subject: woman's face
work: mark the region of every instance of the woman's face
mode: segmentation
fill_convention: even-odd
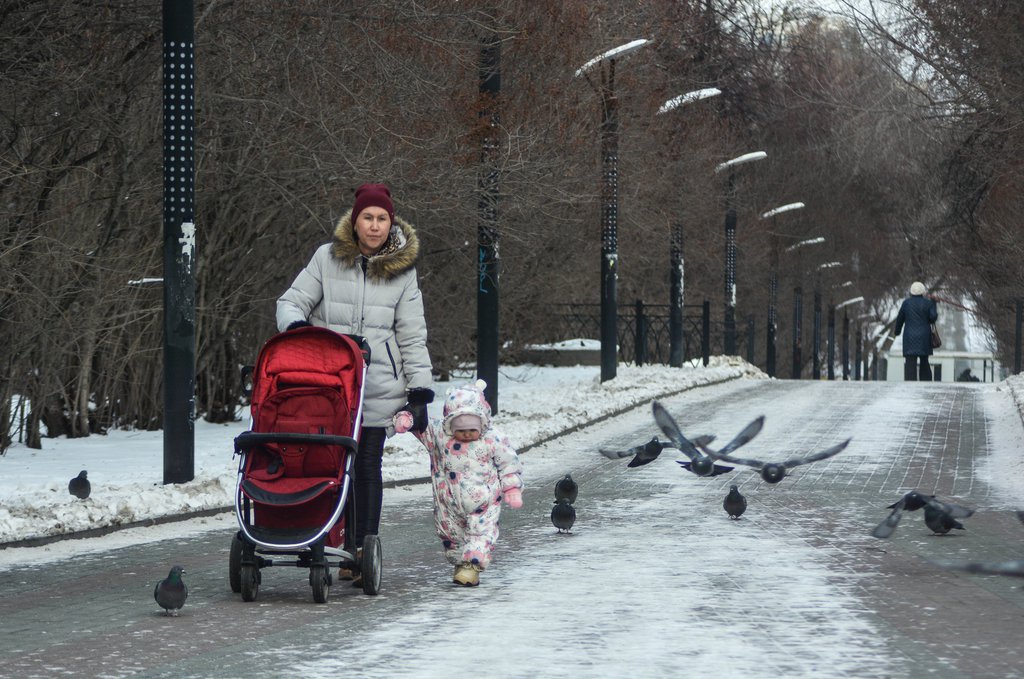
[[[355,230],[360,252],[366,256],[371,256],[377,253],[385,243],[389,235],[391,227],[391,220],[386,209],[379,207],[371,206],[362,210],[356,219]]]

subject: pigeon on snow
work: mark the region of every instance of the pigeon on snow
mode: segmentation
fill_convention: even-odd
[[[175,615],[183,607],[188,595],[187,587],[181,577],[185,570],[177,565],[171,568],[167,578],[158,582],[154,590],[154,597],[159,606],[164,609],[166,614]]]
[[[82,470],[78,475],[70,480],[68,487],[69,493],[80,499],[85,499],[89,497],[91,490],[91,484],[87,478],[87,470]]]
[[[750,467],[759,472],[763,480],[771,484],[779,483],[792,468],[798,466],[822,460],[833,456],[845,449],[851,440],[847,439],[846,441],[819,452],[802,457],[795,457],[780,463],[766,462],[754,459],[734,457],[721,451],[714,453],[715,457],[727,462]]]
[[[575,521],[576,513],[571,503],[566,499],[562,499],[555,502],[551,512],[551,520],[553,525],[558,529],[558,533],[569,533]]]
[[[653,401],[652,406],[656,422],[676,447],[688,457],[689,461],[677,461],[682,467],[699,476],[714,476],[732,471],[734,467],[715,464],[715,460],[708,454],[698,449],[696,445],[682,434],[675,420],[658,401]]]
[[[555,501],[566,500],[571,504],[575,502],[578,495],[578,484],[572,479],[571,474],[567,473],[563,478],[555,483]]]
[[[739,519],[741,515],[745,512],[747,505],[746,499],[739,491],[737,485],[731,485],[729,493],[723,501],[723,508],[732,519]]]

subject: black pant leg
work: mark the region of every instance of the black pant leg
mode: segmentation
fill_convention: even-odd
[[[917,367],[917,356],[905,356],[904,373],[904,381],[917,381],[918,374]]]
[[[353,496],[355,511],[354,543],[357,547],[361,546],[366,534],[378,534],[382,505],[383,490],[382,473],[382,456],[386,435],[384,427],[363,427],[361,430],[358,451],[354,463]]]
[[[919,367],[919,381],[932,381],[932,372],[930,366],[929,361],[927,356],[921,356],[919,359],[920,362]]]

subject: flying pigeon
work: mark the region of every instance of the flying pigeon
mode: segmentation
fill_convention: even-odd
[[[1001,575],[1024,578],[1024,560],[1012,560],[1014,561],[996,562],[972,562],[960,563],[949,561],[934,561],[933,563],[948,569],[974,573],[994,575]]]
[[[676,422],[658,401],[653,401],[652,406],[656,422],[676,447],[688,457],[689,461],[677,461],[682,467],[699,476],[714,476],[732,471],[734,467],[715,464],[714,458],[698,449],[694,443],[686,438],[681,432]]]
[[[965,527],[941,506],[945,503],[934,503],[930,502],[924,506],[924,520],[927,527],[932,530],[934,534],[944,535],[952,529],[958,529],[963,530]]]
[[[181,577],[185,571],[182,567],[177,565],[172,567],[167,578],[158,582],[154,590],[154,597],[159,606],[165,610],[165,614],[174,615],[183,607],[188,595],[187,587]]]
[[[554,491],[556,501],[567,500],[570,504],[576,501],[578,493],[578,484],[574,481],[568,472],[563,478],[556,482]]]
[[[746,499],[739,491],[737,485],[731,485],[729,493],[723,501],[723,508],[732,519],[739,519],[741,515],[745,512],[747,505]]]
[[[632,468],[645,465],[656,459],[665,448],[674,446],[670,443],[665,443],[654,437],[648,443],[639,445],[628,449],[619,451],[604,449],[600,449],[601,454],[610,459],[619,459],[632,456],[634,457],[626,466]],[[697,446],[708,445],[716,438],[710,435],[703,435],[694,439],[693,443]]]
[[[569,533],[576,519],[576,513],[571,503],[566,499],[562,499],[555,502],[551,512],[551,520],[554,526],[558,529],[558,533]]]
[[[759,472],[764,481],[771,484],[779,483],[792,468],[798,466],[825,459],[835,455],[846,448],[851,439],[847,439],[846,441],[819,452],[803,457],[792,458],[780,463],[763,462],[755,459],[739,458],[720,451],[714,456],[729,463],[751,467]]]
[[[91,490],[91,484],[87,478],[87,470],[82,470],[78,475],[70,480],[68,487],[69,493],[80,499],[85,499],[89,497]]]
[[[914,490],[907,493],[895,503],[887,507],[893,510],[872,532],[872,536],[883,539],[891,536],[902,517],[903,511],[915,511],[922,508],[926,509],[926,524],[929,511],[934,515],[947,516],[951,519],[970,517],[975,511],[953,503],[944,502],[933,496],[924,495],[918,491]],[[932,522],[939,521],[934,517]],[[942,532],[948,532],[948,528]]]
[[[965,518],[970,516],[974,513],[973,510],[958,505],[937,500],[935,495],[925,495],[916,490],[912,490],[904,495],[902,499],[887,507],[891,509],[896,507],[901,500],[904,504],[903,509],[906,511],[915,511],[931,504],[936,508],[947,513],[954,518]]]

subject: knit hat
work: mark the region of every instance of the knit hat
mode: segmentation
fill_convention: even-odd
[[[354,226],[356,220],[362,211],[368,207],[379,207],[386,210],[392,222],[394,221],[394,209],[389,188],[383,184],[363,184],[356,189],[355,196],[355,201],[352,209],[351,218]]]
[[[466,413],[457,416],[452,419],[451,428],[453,431],[464,430],[471,430],[482,431],[482,419],[477,415]]]
[[[923,283],[916,281],[911,284],[910,290],[910,294],[916,296],[921,296],[926,293],[926,289]]]

